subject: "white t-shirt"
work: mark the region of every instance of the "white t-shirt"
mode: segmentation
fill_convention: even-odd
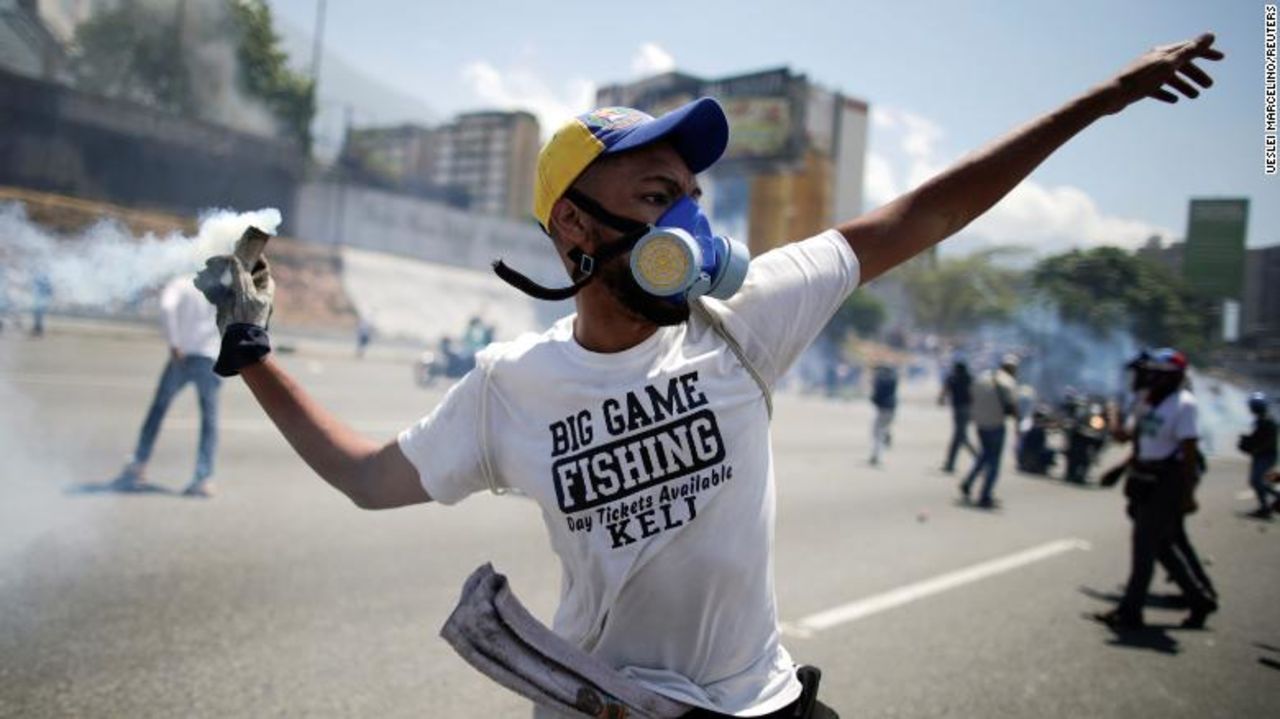
[[[187,355],[216,358],[219,353],[221,340],[216,321],[216,309],[193,284],[194,276],[182,275],[173,279],[163,288],[160,297],[163,330],[169,345]]]
[[[1195,397],[1189,390],[1183,389],[1170,395],[1154,408],[1144,402],[1139,403],[1135,411],[1135,422],[1138,432],[1138,460],[1143,461],[1163,460],[1175,454],[1185,439],[1198,439],[1198,412]]]
[[[484,489],[517,491],[537,501],[563,569],[561,601],[552,626],[557,633],[655,691],[689,704],[746,717],[771,712],[797,699],[801,690],[790,655],[780,645],[772,570],[775,499],[769,420],[763,393],[721,337],[696,312],[687,324],[661,328],[639,345],[610,355],[590,352],[574,341],[572,315],[543,333],[489,346],[478,358],[478,366],[451,389],[433,413],[399,435],[399,443],[432,499],[448,505]],[[841,234],[835,230],[767,252],[753,261],[742,289],[726,302],[707,300],[704,306],[719,317],[770,387],[813,340],[859,281],[859,263]]]

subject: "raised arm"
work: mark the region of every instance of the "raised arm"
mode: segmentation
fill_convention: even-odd
[[[431,500],[421,485],[417,472],[394,440],[380,445],[358,434],[314,401],[271,357],[267,356],[261,361],[243,368],[240,373],[252,393],[285,438],[304,461],[324,480],[350,498],[357,506],[367,509],[383,509],[427,502]]]
[[[416,470],[393,440],[382,446],[358,434],[316,403],[271,357],[266,328],[272,311],[274,284],[265,257],[248,273],[234,254],[210,258],[193,283],[216,308],[216,320],[223,339],[214,371],[224,376],[241,375],[264,410],[296,452],[320,477],[350,498],[358,506],[368,509],[390,508],[430,501]]]
[[[1214,35],[1207,33],[1197,39],[1152,49],[1113,78],[1058,108],[1012,131],[965,157],[940,174],[884,206],[838,227],[860,259],[863,283],[870,280],[959,231],[999,201],[1057,148],[1101,117],[1118,112],[1147,96],[1173,104],[1178,98],[1170,88],[1191,99],[1199,95],[1195,85],[1206,88],[1213,83],[1208,74],[1194,64],[1195,59],[1219,60],[1223,55],[1212,47]]]

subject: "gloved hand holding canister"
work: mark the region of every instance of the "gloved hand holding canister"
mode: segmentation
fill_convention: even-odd
[[[245,367],[258,362],[271,351],[267,328],[272,311],[274,284],[268,263],[261,253],[269,235],[250,226],[238,241],[233,254],[211,257],[195,278],[194,284],[216,308],[216,321],[222,336],[220,352],[214,367],[214,372],[223,377],[235,376]]]

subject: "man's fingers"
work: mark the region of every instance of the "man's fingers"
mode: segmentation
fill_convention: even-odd
[[[232,281],[235,283],[238,295],[242,297],[251,296],[254,288],[254,279],[252,275],[246,271],[239,259],[233,255],[231,258],[233,264],[232,269]]]
[[[1174,75],[1166,81],[1168,85],[1179,91],[1185,96],[1193,99],[1199,96],[1199,91],[1193,85],[1177,75]]]
[[[1210,88],[1213,84],[1213,80],[1208,74],[1192,62],[1188,62],[1178,69],[1184,75],[1203,88]]]
[[[194,280],[195,287],[201,291],[210,302],[217,303],[230,289],[222,284],[222,278],[228,266],[227,256],[215,256],[206,260],[205,268],[198,272]]]
[[[1150,93],[1150,96],[1161,101],[1172,104],[1178,102],[1178,97],[1173,93],[1161,88],[1155,90]]]
[[[259,260],[252,275],[252,285],[259,291],[264,291],[273,286],[273,280],[270,273],[270,269],[269,265],[264,258]]]
[[[1195,56],[1201,57],[1212,60],[1219,60],[1225,57],[1223,53],[1212,47],[1215,37],[1213,33],[1205,33],[1198,37],[1195,43]]]

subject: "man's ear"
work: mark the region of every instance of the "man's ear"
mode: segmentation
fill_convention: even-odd
[[[576,247],[590,253],[594,248],[588,246],[588,218],[578,207],[566,198],[560,197],[552,206],[549,219],[550,233],[565,250]]]

